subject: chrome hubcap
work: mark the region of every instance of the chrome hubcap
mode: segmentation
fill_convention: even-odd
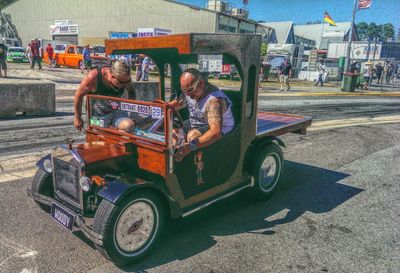
[[[275,186],[278,180],[279,176],[279,168],[278,164],[281,164],[278,162],[279,158],[277,154],[269,154],[264,160],[261,166],[259,173],[259,184],[262,191],[267,192],[271,191]]]
[[[124,210],[120,217],[116,226],[115,234],[117,243],[119,247],[122,251],[128,252],[132,252],[137,250],[144,246],[149,239],[152,235],[156,220],[154,212],[151,205],[149,203],[142,201],[138,201],[133,203]]]

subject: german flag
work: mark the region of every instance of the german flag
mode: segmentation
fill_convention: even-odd
[[[325,12],[324,15],[324,22],[330,23],[328,24],[331,26],[337,26],[336,24],[327,12]]]

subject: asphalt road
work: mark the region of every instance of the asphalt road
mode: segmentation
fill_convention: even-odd
[[[139,263],[127,268],[118,268],[101,256],[81,233],[69,233],[38,208],[25,192],[29,186],[35,160],[53,146],[63,142],[63,138],[71,135],[82,141],[83,137],[72,128],[72,82],[63,88],[59,86],[57,96],[57,107],[60,111],[56,116],[25,119],[0,120],[0,254],[0,272],[10,273],[73,272],[106,273],[123,272],[192,272],[196,273],[247,272],[400,272],[400,233],[398,228],[400,223],[400,169],[400,141],[399,98],[371,97],[260,97],[260,109],[264,110],[311,115],[315,121],[306,136],[286,135],[282,137],[287,146],[284,150],[286,170],[279,190],[269,200],[255,201],[245,193],[226,199],[191,216],[172,222],[158,246],[151,254]]]

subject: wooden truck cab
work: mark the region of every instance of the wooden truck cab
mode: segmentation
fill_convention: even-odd
[[[138,101],[127,99],[89,95],[87,99],[87,116],[86,143],[75,145],[69,141],[68,146],[56,147],[52,154],[38,162],[39,169],[32,182],[31,196],[45,209],[51,208],[51,216],[58,222],[71,230],[78,228],[92,241],[103,255],[117,264],[124,264],[138,260],[150,251],[160,235],[166,218],[185,217],[215,202],[246,189],[251,190],[257,197],[266,197],[273,193],[280,184],[284,165],[283,153],[279,145],[284,145],[277,137],[288,132],[306,134],[306,129],[311,123],[311,118],[294,115],[258,112],[258,80],[260,60],[261,35],[205,34],[186,34],[105,40],[107,54],[144,54],[150,57],[159,69],[159,99],[152,101]],[[178,148],[173,136],[188,116],[185,110],[177,111],[168,103],[181,94],[180,77],[185,67],[198,67],[198,63],[205,55],[216,55],[226,64],[235,66],[242,81],[239,89],[222,90],[231,101],[235,125],[231,131],[212,144],[192,152],[180,162],[175,160],[175,153]],[[135,128],[128,132],[122,132],[110,126],[110,119],[116,110],[135,122]],[[97,114],[92,105],[97,102],[113,104],[107,114]],[[203,79],[208,80],[206,74]]]

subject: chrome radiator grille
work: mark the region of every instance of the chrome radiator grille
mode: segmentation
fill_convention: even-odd
[[[72,155],[70,150],[58,149],[53,152],[53,174],[54,188],[56,196],[60,199],[72,205],[77,208],[82,208],[82,195],[79,183],[81,172],[81,163]]]

